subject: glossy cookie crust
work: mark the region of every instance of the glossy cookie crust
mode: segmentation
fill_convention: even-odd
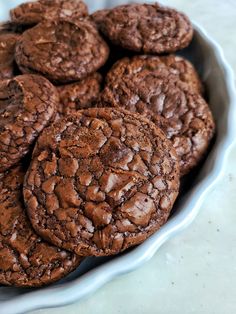
[[[133,112],[137,112],[147,117],[159,126],[160,121],[159,116],[165,118],[167,123],[163,123],[163,129],[175,148],[180,159],[180,169],[182,175],[186,174],[194,167],[198,164],[206,152],[215,130],[215,126],[212,114],[206,102],[199,93],[195,91],[188,80],[189,75],[185,71],[185,76],[181,78],[181,73],[173,72],[174,67],[161,66],[157,66],[158,59],[150,57],[136,57],[132,59],[126,58],[118,62],[107,75],[106,86],[101,96],[101,100],[98,105],[102,107],[122,107]]]
[[[134,4],[122,5],[109,10],[101,10],[92,15],[99,28],[109,39],[113,43],[127,49],[134,51],[146,53],[158,53],[156,54],[173,52],[188,46],[193,36],[193,29],[188,18],[183,14],[167,7],[164,7],[156,3],[157,4]]]
[[[37,24],[45,19],[52,20],[59,18],[63,18],[78,19],[84,17],[88,15],[88,10],[86,5],[83,1],[79,0],[40,0],[38,1],[28,2],[21,4],[15,8],[10,11],[11,20],[13,24],[20,25],[33,25]]]
[[[58,104],[58,94],[55,87],[46,79],[44,77],[37,75],[21,75],[9,80],[4,80],[0,82],[0,101],[1,105],[0,110],[0,172],[2,172],[14,165],[29,152],[33,143],[45,126],[54,118]]]
[[[38,140],[33,155],[32,161],[26,175],[24,187],[24,198],[27,205],[27,209],[32,225],[42,237],[58,246],[75,252],[81,255],[93,255],[98,256],[115,254],[143,241],[157,230],[166,222],[178,193],[179,183],[179,161],[171,144],[162,131],[153,124],[140,116],[121,109],[107,108],[94,108],[81,111],[57,122],[53,126],[46,128]]]
[[[53,82],[61,83],[65,83],[82,79],[99,69],[107,60],[109,53],[109,48],[98,32],[94,24],[88,19],[82,19],[75,22],[63,19],[49,21],[44,21],[32,28],[24,32],[16,46],[16,51],[15,55],[16,61],[20,69],[24,73],[39,73],[43,75]]]
[[[69,84],[58,86],[57,90],[59,94],[60,100],[58,108],[58,117],[62,117],[75,112],[79,110],[91,107],[94,102],[98,99],[101,89],[102,76],[98,73],[93,73],[84,79],[80,81]]]
[[[25,172],[21,166],[17,166],[1,176],[0,181],[0,270],[0,284],[26,287],[34,287],[48,284],[60,279],[76,268],[79,264],[82,258],[71,253],[60,249],[42,240],[33,230],[26,214],[23,201],[22,188]]]
[[[147,55],[135,56],[130,58],[126,57],[119,60],[115,63],[107,74],[106,79],[106,84],[114,84],[118,77],[129,74],[133,75],[132,74],[136,69],[150,71],[154,71],[158,73],[158,71],[162,72],[164,69],[168,73],[174,76],[181,81],[187,84],[192,91],[201,94],[203,93],[203,86],[199,76],[193,65],[186,59],[178,55],[170,54],[171,55],[159,56],[153,56]]]

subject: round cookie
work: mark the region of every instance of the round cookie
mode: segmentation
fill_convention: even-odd
[[[98,32],[93,23],[87,19],[79,20],[75,23],[65,20],[45,21],[24,32],[16,46],[15,58],[20,70],[24,73],[36,72],[42,74],[52,81],[64,83],[79,80],[94,72],[102,66],[107,60],[109,53],[109,48]]]
[[[186,59],[180,56],[175,55],[157,56],[144,55],[140,56],[135,56],[131,58],[123,58],[117,61],[110,70],[107,74],[106,79],[106,84],[115,84],[117,77],[129,74],[131,75],[138,68],[140,72],[144,70],[158,72],[158,70],[163,71],[163,67],[171,74],[177,76],[179,80],[183,81],[184,83],[188,84],[189,88],[194,92],[202,94],[203,92],[203,86],[199,76],[193,65]]]
[[[14,24],[23,25],[34,25],[40,22],[45,19],[53,20],[59,18],[63,18],[78,19],[84,17],[88,15],[88,10],[86,5],[83,1],[79,0],[38,0],[40,1],[29,2],[21,4],[15,8],[10,11],[11,20]]]
[[[122,5],[109,10],[103,10],[96,12],[92,16],[98,27],[104,34],[107,37],[115,44],[127,49],[139,52],[150,53],[158,53],[173,52],[188,46],[193,36],[193,29],[189,20],[185,15],[173,9],[156,4],[130,4],[126,5]]]
[[[100,93],[101,87],[102,76],[98,73],[94,73],[82,80],[77,82],[65,85],[59,86],[57,88],[59,94],[60,100],[58,108],[58,113],[59,117],[73,113],[80,109],[89,108],[93,104],[95,100],[97,100]]]
[[[35,230],[44,238],[58,246],[75,252],[80,255],[92,255],[99,256],[115,254],[143,241],[157,230],[166,222],[178,193],[179,185],[179,162],[171,143],[160,129],[143,117],[121,109],[107,108],[93,108],[82,110],[56,122],[53,126],[46,128],[36,143],[32,161],[25,178],[24,191],[24,197],[29,217]]]
[[[69,252],[62,250],[43,241],[33,230],[26,214],[23,201],[22,188],[25,173],[21,166],[17,166],[1,176],[0,185],[0,273],[0,284],[27,287],[32,287],[45,285],[60,279],[76,268],[79,264],[82,258]]]
[[[19,34],[9,33],[4,33],[0,34],[0,79],[8,79],[13,77],[14,75],[14,58],[15,46],[16,42],[19,38]]]
[[[163,124],[166,135],[171,140],[180,160],[180,169],[181,175],[187,174],[192,168],[196,166],[205,154],[214,133],[215,126],[212,114],[206,102],[200,95],[189,88],[189,84],[180,81],[178,75],[174,75],[165,67],[161,67],[156,70],[150,66],[142,66],[139,57],[129,63],[125,63],[113,71],[108,75],[107,84],[101,95],[101,103],[97,106],[122,107],[131,111],[146,115],[155,122],[159,114],[169,121]],[[160,126],[158,119],[157,126]]]
[[[27,154],[30,149],[32,144],[44,127],[48,125],[50,121],[54,118],[57,106],[58,106],[58,94],[54,86],[47,80],[45,78],[38,75],[21,75],[9,80],[0,81],[0,102],[1,106],[0,111],[0,172],[3,172],[18,162],[23,156]]]

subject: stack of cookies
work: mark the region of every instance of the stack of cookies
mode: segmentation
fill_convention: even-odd
[[[26,286],[42,286],[58,280],[78,267],[84,257],[113,255],[139,244],[155,232],[167,221],[179,192],[180,179],[196,167],[206,154],[215,129],[213,117],[208,105],[204,99],[204,87],[193,65],[187,60],[173,53],[188,46],[192,40],[193,30],[190,22],[184,14],[157,4],[130,4],[89,14],[85,3],[80,0],[41,0],[22,4],[9,12],[12,20],[0,26],[0,254],[0,284]]]

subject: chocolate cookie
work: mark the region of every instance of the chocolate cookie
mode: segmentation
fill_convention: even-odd
[[[189,19],[183,14],[172,9],[156,4],[130,4],[118,6],[112,9],[99,11],[93,14],[93,18],[102,32],[115,44],[130,50],[147,53],[156,53],[173,52],[189,45],[193,35],[193,30]]]
[[[82,80],[71,84],[64,85],[57,87],[58,92],[60,97],[59,107],[58,108],[58,112],[59,116],[67,115],[75,112],[80,109],[89,108],[98,97],[100,93],[101,87],[102,76],[98,73],[94,73]]]
[[[179,163],[171,143],[165,136],[163,132],[152,123],[140,116],[121,109],[107,108],[93,108],[80,111],[56,122],[53,126],[46,128],[38,140],[33,155],[33,159],[25,177],[24,192],[24,197],[31,222],[36,231],[44,238],[58,246],[75,252],[80,255],[93,255],[98,256],[115,254],[131,246],[139,244],[156,231],[166,222],[178,193],[179,183]]]
[[[76,268],[79,264],[82,258],[71,253],[60,249],[45,242],[33,231],[25,211],[23,200],[22,190],[24,175],[25,174],[21,166],[17,166],[1,176],[0,183],[0,273],[0,284],[19,286],[26,286],[30,287],[46,285],[60,279]]]
[[[186,59],[180,56],[172,55],[168,55],[166,56],[162,56],[159,58],[161,63],[166,66],[167,66],[170,72],[171,73],[178,76],[180,80],[188,84],[188,85],[191,89],[193,91],[197,93],[203,94],[204,88],[199,76],[196,70],[191,62],[190,62]]]
[[[2,172],[14,165],[28,152],[32,144],[44,127],[48,125],[50,121],[54,116],[58,103],[58,93],[53,85],[43,77],[36,75],[21,75],[9,80],[7,80],[0,82],[0,157],[0,172]]]
[[[14,75],[14,58],[15,46],[16,42],[19,37],[19,35],[12,33],[2,33],[4,34],[0,34],[0,79],[8,79],[13,77]]]
[[[182,81],[188,84],[192,91],[203,94],[203,86],[200,79],[198,74],[193,65],[186,59],[180,56],[173,55],[161,56],[151,56],[143,55],[141,56],[135,56],[131,58],[124,58],[116,62],[106,76],[106,80],[107,84],[113,84],[117,81],[117,76],[120,77],[124,75],[132,74],[135,70],[135,69],[139,68],[139,71],[151,71],[158,72],[159,68],[162,72],[164,67],[170,74],[175,75]]]
[[[100,36],[93,23],[87,19],[79,20],[75,23],[65,20],[45,21],[30,29],[23,33],[16,46],[16,52],[15,56],[17,64],[23,73],[28,73],[35,72],[40,73],[52,81],[64,83],[81,79],[100,68],[107,60],[109,53],[109,49],[106,43]]]
[[[37,1],[24,3],[11,10],[10,13],[11,19],[13,23],[23,25],[34,25],[40,22],[45,19],[54,20],[58,18],[63,18],[78,19],[84,17],[88,15],[88,10],[86,5],[83,1],[79,0],[41,0]]]
[[[161,67],[155,70],[150,63],[146,67],[146,60],[143,66],[140,58],[135,58],[129,63],[123,63],[122,66],[116,68],[108,75],[107,84],[101,96],[101,101],[100,106],[117,107],[123,107],[131,111],[146,115],[155,122],[159,114],[168,120],[168,124],[165,124],[164,130],[169,139],[171,139],[180,159],[180,170],[182,175],[188,173],[193,167],[197,165],[204,155],[213,136],[215,127],[212,114],[206,102],[200,95],[189,88],[189,84],[183,82],[179,80],[179,75],[174,75],[165,67]]]

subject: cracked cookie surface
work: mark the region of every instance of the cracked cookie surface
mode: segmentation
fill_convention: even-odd
[[[185,15],[173,9],[156,4],[129,4],[127,5],[122,5],[109,10],[103,10],[95,12],[92,16],[98,27],[113,43],[127,49],[139,52],[140,51],[146,53],[158,53],[173,52],[188,46],[193,36],[193,30],[190,21]]]
[[[60,120],[45,130],[39,138],[34,149],[32,161],[26,175],[24,187],[24,198],[27,205],[27,211],[34,229],[44,238],[56,245],[75,252],[80,255],[93,255],[98,256],[115,254],[143,241],[157,230],[166,222],[178,193],[179,185],[179,163],[175,151],[163,132],[152,123],[140,116],[121,109],[107,108],[93,108],[79,111],[75,114]]]
[[[45,126],[47,126],[54,117],[58,103],[58,94],[55,87],[45,78],[37,75],[21,75],[9,80],[0,81],[0,172],[3,172],[18,162],[23,156],[27,154],[31,147],[31,145]]]
[[[19,38],[19,34],[9,33],[1,33],[0,36],[0,79],[8,79],[13,77],[14,75],[14,58],[15,46],[16,42]]]
[[[20,25],[34,25],[40,22],[45,19],[52,20],[59,18],[63,18],[78,19],[84,17],[88,15],[88,10],[86,5],[83,1],[79,0],[38,0],[40,1],[29,2],[21,4],[15,8],[10,11],[10,14],[12,23]]]
[[[162,72],[165,70],[167,74],[169,73],[177,77],[181,81],[187,84],[192,91],[198,93],[202,94],[203,90],[203,86],[199,76],[193,65],[186,59],[180,56],[175,55],[171,54],[172,55],[160,56],[152,56],[148,55],[136,56],[130,58],[126,57],[119,60],[115,63],[107,74],[106,79],[106,84],[115,84],[116,79],[124,75],[132,75],[136,70],[141,71],[153,71],[158,73],[158,71]]]
[[[107,83],[104,90],[101,95],[101,101],[97,106],[118,107],[122,107],[131,111],[140,113],[152,120],[160,127],[160,123],[159,115],[166,119],[168,123],[163,122],[163,129],[168,137],[172,142],[180,159],[180,170],[182,175],[186,174],[194,167],[198,164],[206,152],[214,133],[215,126],[212,114],[207,103],[193,88],[189,86],[189,82],[181,81],[179,74],[174,73],[165,66],[157,67],[155,62],[152,61],[153,58],[147,62],[147,57],[136,57],[132,59],[124,59],[124,62],[118,62],[107,76]],[[188,76],[185,71],[185,77],[181,79],[188,81]]]
[[[109,50],[108,46],[99,34],[93,22],[88,19],[79,20],[75,22],[63,19],[51,21],[44,21],[32,28],[24,32],[16,45],[15,59],[20,69],[23,73],[38,73],[43,75],[53,82],[61,83],[65,83],[73,81],[77,81],[87,76],[103,66],[107,59],[109,54]]]
[[[62,117],[75,112],[79,110],[91,107],[93,103],[97,100],[100,93],[101,88],[102,76],[98,73],[93,73],[93,74],[80,81],[74,83],[58,86],[57,89],[59,94],[60,100],[58,108],[58,117]]]
[[[20,165],[10,170],[0,177],[0,268],[0,284],[28,287],[40,286],[51,283],[60,279],[73,270],[78,266],[82,258],[74,254],[60,249],[42,240],[33,230],[26,214],[23,200],[22,189],[25,172]]]

